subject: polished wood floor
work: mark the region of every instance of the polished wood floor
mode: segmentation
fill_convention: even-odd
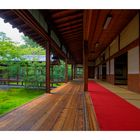
[[[88,94],[83,92],[83,82],[79,80],[75,80],[55,89],[51,91],[51,94],[45,94],[42,96],[20,107],[4,116],[0,118],[0,130],[52,130],[97,130],[96,119],[94,116],[94,111],[92,107],[93,107]]]

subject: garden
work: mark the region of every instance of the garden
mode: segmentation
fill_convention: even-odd
[[[44,49],[29,38],[25,36],[22,36],[23,40],[24,40],[25,44],[21,44],[13,42],[10,38],[7,37],[5,33],[1,32],[0,33],[0,115],[2,115],[38,97],[45,93],[46,70],[45,53],[45,49]],[[51,82],[51,86],[52,88],[57,87],[63,84],[64,82],[65,63],[61,60],[57,60],[57,65],[51,65],[50,72]],[[68,65],[68,73],[69,79],[71,76],[71,65]],[[51,57],[51,64],[54,61]]]

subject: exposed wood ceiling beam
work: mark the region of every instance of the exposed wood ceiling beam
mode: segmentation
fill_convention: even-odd
[[[68,22],[79,18],[82,18],[83,14],[81,13],[75,15],[64,17],[53,21],[57,24],[62,23],[64,22]]]
[[[82,31],[80,32],[76,32],[72,34],[68,34],[63,37],[67,38],[72,37],[76,35],[79,36],[79,35],[83,36],[83,32]]]
[[[53,19],[63,17],[67,15],[68,16],[76,13],[76,10],[65,10],[52,14],[52,17]]]
[[[55,27],[54,20],[52,18],[52,14],[51,16],[52,12],[53,11],[45,12],[42,11],[41,13],[42,13],[46,21],[47,22],[50,29],[51,30],[53,30],[59,38],[59,39],[62,45],[63,44],[65,46],[67,46],[67,45],[65,42],[65,41],[61,33],[62,32],[58,32],[57,27],[56,25]],[[68,46],[67,48],[68,53],[69,52],[71,56],[73,55],[69,49],[68,50]],[[55,10],[55,13],[60,12],[59,10]],[[74,57],[73,58],[74,60]]]
[[[82,23],[83,20],[82,19],[79,19],[69,22],[61,24],[56,25],[57,28],[61,28],[74,25],[80,23]]]
[[[81,44],[81,38],[80,38],[76,36],[72,38],[68,38],[66,41],[66,42],[75,41],[79,41]],[[71,42],[74,43],[76,42]]]
[[[71,26],[67,27],[66,27],[59,29],[60,32],[67,31],[72,29],[76,29],[80,27],[82,28],[82,24],[78,24],[76,25]]]
[[[50,41],[51,47],[53,47],[57,53],[59,53],[59,55],[60,55],[65,58],[66,58],[66,56],[60,49],[57,44],[53,41],[42,27],[34,20],[32,18],[27,10],[12,10],[17,16],[21,18],[21,20],[25,21],[27,25],[28,25],[39,34],[45,39],[43,40],[48,40],[49,43]]]
[[[75,28],[77,29],[73,29],[66,31],[61,32],[62,35],[68,34],[71,33],[71,34],[75,32],[82,31],[84,30],[81,28]]]
[[[3,17],[4,15],[4,17],[8,15],[9,15],[13,14],[8,10],[0,10],[0,17]]]
[[[12,25],[13,28],[21,28],[28,27],[24,22],[23,24],[17,24],[19,25],[15,24],[17,25]]]

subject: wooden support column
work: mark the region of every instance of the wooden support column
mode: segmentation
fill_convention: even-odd
[[[73,64],[71,64],[71,80],[73,80]]]
[[[65,81],[67,84],[68,80],[68,61],[66,57],[65,64]]]
[[[46,92],[49,93],[50,93],[50,45],[51,44],[47,43],[46,50]]]
[[[73,79],[75,79],[75,65],[73,63]]]
[[[53,64],[52,66],[52,80],[51,78],[52,82],[52,88],[53,86],[53,80],[54,82],[53,75]]]
[[[140,11],[139,11],[139,76],[140,76]],[[140,78],[140,77],[139,77]],[[140,81],[139,81],[140,82]],[[140,85],[140,84],[139,84]]]
[[[84,41],[83,50],[83,61],[84,75],[84,91],[88,91],[88,42],[86,41]]]
[[[75,78],[77,78],[77,65],[75,65]]]
[[[109,47],[109,77],[110,75],[110,45]]]
[[[76,65],[74,65],[74,70],[73,68],[74,71],[74,75],[73,73],[74,76],[74,80],[76,77]]]

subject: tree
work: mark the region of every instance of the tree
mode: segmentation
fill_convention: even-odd
[[[35,47],[40,47],[40,45],[39,45],[27,36],[24,36],[23,34],[22,39],[23,39],[25,43],[26,44],[22,46],[25,47],[32,47],[37,48]]]
[[[0,32],[0,41],[11,41],[11,39],[5,35],[7,34],[3,32]]]

